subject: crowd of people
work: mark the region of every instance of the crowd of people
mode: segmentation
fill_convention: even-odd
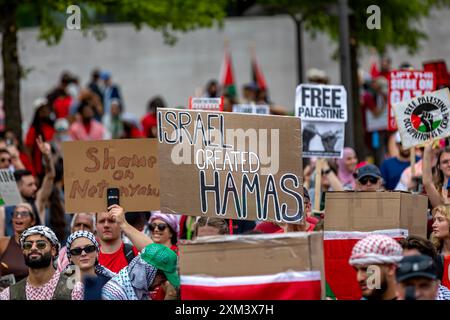
[[[450,254],[450,210],[447,185],[450,174],[450,150],[445,139],[436,142],[430,141],[423,147],[412,151],[402,149],[399,133],[366,132],[372,157],[360,159],[352,148],[344,148],[343,159],[329,159],[321,164],[320,193],[315,191],[316,159],[305,159],[303,192],[305,220],[301,226],[271,222],[242,221],[209,217],[194,217],[153,212],[126,212],[118,205],[112,205],[106,212],[67,213],[64,207],[63,151],[61,142],[75,140],[91,140],[137,138],[155,138],[157,134],[156,109],[166,107],[163,97],[157,95],[148,102],[147,112],[141,120],[127,112],[119,86],[113,82],[111,72],[94,70],[87,86],[81,86],[77,77],[67,72],[62,74],[59,84],[44,97],[36,100],[33,120],[23,140],[10,130],[3,132],[0,138],[0,169],[10,169],[14,174],[23,202],[16,206],[0,206],[0,300],[16,299],[37,300],[63,299],[148,300],[180,299],[180,278],[177,270],[179,241],[214,235],[274,233],[297,231],[311,232],[323,230],[325,193],[331,191],[354,190],[358,192],[369,191],[399,190],[425,194],[429,197],[428,224],[428,240],[411,236],[398,242],[388,237],[370,236],[355,244],[349,263],[355,268],[364,299],[450,299],[450,292],[442,283],[445,256]],[[379,112],[377,104],[386,104],[385,79],[390,66],[389,60],[383,60],[380,71],[372,67],[371,77],[363,74],[361,95],[362,111]],[[255,83],[243,86],[242,103],[269,104],[273,114],[286,114],[285,110],[270,101],[267,90],[260,90]],[[205,90],[205,97],[224,96],[224,111],[232,111],[232,105],[238,102],[235,97],[223,91],[217,81],[209,81]],[[368,269],[373,264],[381,269],[381,287],[373,289],[367,286]],[[329,83],[326,74],[318,69],[308,71],[308,81],[312,83]],[[320,197],[320,208],[312,208],[316,196]],[[415,152],[415,162],[411,168],[411,152]],[[379,145],[374,144],[373,135],[378,135]]]

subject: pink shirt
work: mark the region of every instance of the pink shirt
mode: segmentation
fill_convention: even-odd
[[[27,300],[51,300],[53,296],[55,290],[60,276],[60,272],[55,272],[51,279],[47,283],[40,287],[35,287],[30,285],[27,280],[26,287],[26,296]],[[71,296],[72,300],[83,300],[84,296],[84,291],[82,283],[78,282],[74,286]],[[0,294],[0,300],[9,300],[10,296],[9,288],[5,288]]]
[[[104,138],[105,131],[104,126],[97,121],[93,120],[91,120],[90,130],[88,134],[82,122],[78,121],[74,122],[70,127],[69,129],[69,133],[73,140],[103,140]]]

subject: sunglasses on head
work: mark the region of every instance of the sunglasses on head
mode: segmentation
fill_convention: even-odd
[[[158,224],[154,223],[151,223],[149,227],[151,231],[154,231],[157,227],[159,231],[164,231],[166,229],[167,225],[168,224],[162,223]]]
[[[13,217],[16,218],[20,216],[23,217],[27,217],[31,216],[31,212],[27,210],[23,211],[16,211],[13,213]]]
[[[25,250],[30,250],[33,246],[34,242],[36,245],[37,249],[42,250],[46,248],[48,244],[46,241],[42,240],[39,240],[35,242],[27,241],[24,242],[22,248]]]
[[[377,183],[379,178],[370,176],[365,176],[358,180],[362,185],[365,185],[370,181],[371,184],[375,184]]]
[[[69,250],[69,251],[72,256],[76,256],[81,255],[83,251],[87,254],[90,253],[94,252],[96,250],[96,246],[94,245],[87,245],[89,246],[81,247],[77,247]]]

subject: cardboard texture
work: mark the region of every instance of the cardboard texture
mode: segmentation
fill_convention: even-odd
[[[99,212],[106,211],[107,207],[106,192],[107,188],[120,188],[120,205],[127,211],[142,211],[159,210],[159,175],[157,155],[157,139],[118,139],[116,140],[94,141],[76,141],[63,143],[64,157],[65,202],[66,212],[74,213],[81,212]]]
[[[310,233],[298,232],[283,234],[278,234],[210,237],[200,238],[194,241],[187,241],[180,244],[179,249],[180,254],[179,261],[180,275],[200,275],[220,277],[263,275],[274,274],[290,270],[295,271],[321,271],[322,297],[325,293],[323,241],[322,233],[314,232]]]
[[[325,206],[325,221],[324,225],[325,231],[370,231],[390,229],[407,229],[410,235],[414,235],[421,236],[426,238],[427,218],[427,209],[428,201],[426,196],[413,194],[402,192],[352,192],[327,192]]]
[[[161,183],[161,211],[168,213],[248,220],[275,220],[298,224],[303,219],[302,182],[302,155],[301,122],[300,118],[266,115],[238,114],[223,112],[213,112],[170,109],[158,109],[159,135],[159,151]],[[259,188],[256,184],[252,193],[247,187],[259,179]],[[256,205],[259,196],[260,206]],[[264,211],[267,215],[264,219]]]

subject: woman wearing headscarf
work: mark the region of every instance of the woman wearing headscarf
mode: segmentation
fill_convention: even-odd
[[[74,272],[74,266],[78,267],[80,274],[80,279],[86,284],[86,278],[90,278],[87,283],[96,283],[92,291],[91,287],[85,288],[85,300],[101,299],[101,288],[116,274],[98,263],[99,245],[94,235],[88,231],[76,231],[69,236],[67,240],[67,256],[70,262],[70,263],[66,270],[67,273]]]
[[[177,241],[178,243],[178,234],[179,226],[177,218],[175,215],[168,214],[164,214],[158,211],[154,212],[153,211],[149,221],[149,228],[151,232],[151,238],[154,243],[158,243],[166,246],[176,252],[178,252]]]
[[[349,147],[345,147],[343,153],[343,158],[337,159],[338,171],[338,177],[344,188],[348,190],[353,190],[355,187],[355,179],[353,175],[355,171],[358,160],[354,149]]]
[[[177,255],[167,247],[161,244],[152,243],[146,246],[142,251],[140,255],[134,258],[128,266],[124,268],[103,287],[102,296],[103,300],[154,300],[155,297],[152,293],[155,288],[163,286],[165,289],[165,295],[164,299],[176,299],[180,281],[177,271]]]

